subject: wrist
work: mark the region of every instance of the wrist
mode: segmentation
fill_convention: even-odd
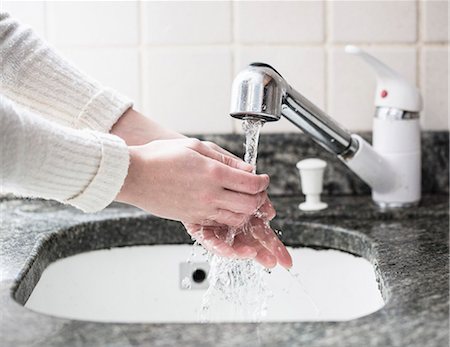
[[[111,133],[120,137],[130,146],[135,146],[142,145],[155,140],[183,138],[183,135],[171,130],[167,129],[145,116],[131,108],[129,108],[119,119],[114,125],[111,131]]]
[[[135,193],[140,191],[136,188],[138,188],[138,180],[139,168],[141,165],[142,160],[142,156],[138,146],[128,146],[129,156],[129,165],[127,175],[121,188],[118,194],[115,199],[116,201],[134,205],[138,204],[137,203],[137,199],[140,195]]]

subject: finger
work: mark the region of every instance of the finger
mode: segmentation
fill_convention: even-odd
[[[250,231],[253,226],[248,223],[246,226],[245,231],[236,236],[235,244],[244,244],[250,247],[255,251],[256,251],[256,255],[254,259],[265,267],[270,268],[276,266],[277,262],[277,258],[271,251],[267,249],[262,245],[260,241],[253,237],[252,233]]]
[[[234,239],[233,248],[236,255],[241,258],[253,259],[257,256],[257,251],[256,247],[260,246],[258,241],[251,236],[246,230],[247,225],[240,228],[238,234],[237,232]]]
[[[239,193],[227,190],[223,190],[225,191],[221,194],[221,199],[218,206],[223,209],[231,211],[237,213],[241,213],[251,215],[258,211],[262,205],[267,200],[267,196],[266,192],[259,193],[254,195]]]
[[[216,151],[220,153],[225,155],[230,156],[238,160],[242,160],[241,158],[221,147],[215,143],[214,143],[210,141],[203,141],[203,143],[211,148]]]
[[[282,252],[285,247],[278,238],[273,231],[269,228],[265,228],[263,231],[261,227],[255,227],[253,231],[253,235],[261,244],[263,246],[270,252],[278,257],[278,255],[284,255],[280,252]]]
[[[243,160],[232,153],[224,149],[213,142],[205,141],[203,143],[220,154],[225,156],[219,161],[220,161],[229,166],[236,168],[241,169],[248,172],[253,173],[255,172],[255,167],[249,163],[245,163]],[[239,161],[239,165],[234,161],[229,158]]]
[[[227,155],[211,148],[201,141],[197,139],[187,139],[187,147],[205,156],[220,162],[225,165],[239,170],[243,170],[248,172],[252,172],[254,168],[253,166],[247,163],[240,159],[237,159],[232,156]]]
[[[283,243],[279,239],[275,233],[268,225],[258,218],[252,218],[251,222],[253,227],[251,231],[254,238],[260,241],[261,245],[274,255],[276,256],[277,260],[283,267],[288,268],[292,268],[292,259],[287,249]]]
[[[239,233],[239,229],[232,227],[224,226],[222,223],[219,227],[215,227],[214,226],[213,231],[216,237],[217,238],[222,241],[226,243],[227,245],[231,246],[234,244],[234,240],[237,233]]]
[[[221,160],[218,161],[220,161],[224,164],[231,167],[245,171],[251,173],[255,173],[256,170],[254,166],[245,162],[241,159],[236,159],[232,157],[225,155],[221,154]]]
[[[277,260],[277,262],[285,268],[288,269],[292,267],[293,263],[292,258],[289,252],[286,247],[275,235],[273,237],[274,241],[270,243],[271,247],[270,248],[271,253],[276,256]]]
[[[245,230],[242,230],[244,231],[240,233],[235,236],[235,244],[240,244],[245,245],[250,247],[255,248],[259,247],[260,244],[259,241],[254,238],[250,233]]]
[[[260,193],[266,190],[269,184],[270,180],[268,175],[264,174],[258,175],[233,168],[223,165],[216,168],[216,178],[220,180],[223,188],[233,191],[242,193],[251,194],[255,194]]]
[[[235,241],[235,245],[233,245],[235,252],[239,257],[239,252],[235,249],[241,245],[245,245],[249,247],[253,250],[258,250],[257,254],[261,252],[259,259],[254,259],[256,260],[264,265],[268,265],[266,263],[274,260],[266,255],[269,254],[275,257],[276,261],[274,267],[278,263],[284,267],[288,269],[292,267],[292,259],[289,253],[283,244],[277,238],[275,234],[271,231],[275,238],[277,239],[278,243],[266,243],[269,249],[264,246],[259,240],[253,237],[251,230],[255,226],[249,226],[246,231],[241,233],[236,236]],[[270,245],[274,245],[271,248]]]
[[[277,258],[264,248],[262,247],[258,252],[255,258],[256,261],[266,268],[272,268],[276,266],[277,264]]]
[[[273,206],[268,198],[266,200],[259,209],[259,211],[261,215],[262,218],[270,221],[271,220],[276,216],[276,212]]]
[[[196,238],[196,240],[202,244],[204,248],[213,253],[225,257],[252,258],[256,256],[257,252],[251,247],[237,243],[236,245],[228,242],[229,233],[236,232],[227,227],[209,227],[193,224],[184,224],[189,233]]]
[[[293,265],[293,261],[291,256],[289,252],[286,247],[282,244],[281,246],[278,246],[276,253],[277,260],[280,265],[287,269],[291,269]]]
[[[213,220],[203,220],[202,219],[201,224],[192,224],[190,225],[195,225],[211,227],[223,226],[223,224],[221,223],[219,223]]]
[[[256,257],[257,253],[257,251],[253,247],[246,245],[243,244],[239,242],[235,242],[233,245],[233,249],[237,257],[243,259],[252,259]]]
[[[220,224],[224,224],[233,227],[238,227],[242,225],[248,220],[248,216],[246,214],[236,213],[233,212],[228,210],[223,209],[219,209],[216,214],[212,217],[208,218]]]
[[[204,228],[203,236],[203,240],[201,243],[205,248],[213,253],[223,257],[233,257],[235,254],[233,248],[221,240],[216,237],[212,228]]]

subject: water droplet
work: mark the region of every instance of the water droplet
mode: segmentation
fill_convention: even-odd
[[[186,277],[182,280],[181,285],[183,289],[190,289],[192,288],[192,284],[191,280],[187,277]]]

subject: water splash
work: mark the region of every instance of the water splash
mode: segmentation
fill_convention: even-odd
[[[210,269],[208,277],[209,283],[209,287],[203,298],[200,318],[202,322],[208,322],[216,301],[225,301],[232,306],[235,319],[246,319],[257,322],[267,314],[267,307],[268,301],[272,294],[268,288],[266,280],[268,273],[262,266],[253,260],[245,259],[233,259],[225,258],[209,253]],[[244,160],[255,167],[254,172],[256,172],[256,164],[259,135],[263,122],[259,120],[248,119],[243,121],[243,129],[246,135],[245,150]],[[229,228],[227,233],[226,242],[230,245],[232,245],[236,236],[240,233],[251,233],[252,225],[248,223],[240,228]],[[262,218],[262,214],[254,214],[258,218]]]
[[[287,270],[291,276],[295,279],[295,282],[299,285],[300,289],[303,293],[307,299],[312,305],[313,306],[316,313],[316,318],[320,317],[321,313],[320,309],[319,308],[307,290],[300,277],[300,273],[294,273],[289,269],[287,269]]]
[[[181,283],[181,287],[184,289],[188,289],[188,290],[192,288],[192,283],[189,277],[185,276],[187,277],[184,277]]]

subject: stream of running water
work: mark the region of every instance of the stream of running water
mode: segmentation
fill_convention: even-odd
[[[200,321],[207,322],[209,316],[210,308],[214,307],[217,300],[225,300],[232,308],[234,316],[238,319],[246,319],[257,322],[267,314],[267,301],[271,295],[266,282],[267,271],[259,264],[251,259],[233,259],[221,257],[213,254],[209,254],[210,268],[208,277],[209,283],[209,287],[203,298]],[[258,148],[259,135],[263,122],[258,120],[248,119],[243,121],[243,129],[246,136],[244,161],[256,167],[257,152]],[[240,228],[229,228],[227,233],[226,242],[232,245],[236,235],[240,233],[249,233],[252,227],[249,222]]]

